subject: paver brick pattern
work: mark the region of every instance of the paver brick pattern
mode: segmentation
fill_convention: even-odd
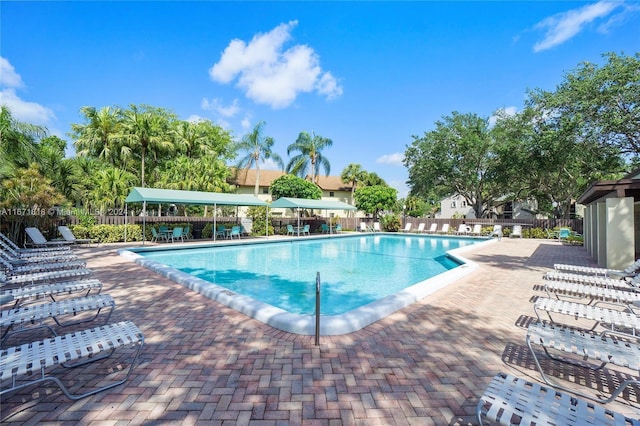
[[[76,249],[117,303],[111,321],[132,320],[145,334],[145,346],[131,378],[122,386],[75,402],[67,400],[54,385],[35,386],[1,398],[2,423],[41,424],[132,425],[144,424],[265,425],[476,425],[474,414],[478,399],[496,372],[503,371],[535,381],[541,379],[525,344],[526,326],[535,319],[531,301],[537,294],[532,285],[540,283],[542,274],[558,262],[594,265],[584,248],[541,240],[504,240],[468,252],[465,256],[481,266],[475,273],[359,331],[347,335],[321,337],[319,346],[314,346],[314,337],[281,332],[187,289],[115,254],[118,245]],[[65,382],[84,388],[105,380],[105,373],[118,374],[131,354],[126,352],[108,360],[91,364],[80,371],[59,369],[54,372]],[[616,372],[584,373],[560,363],[548,361],[545,365],[557,379],[599,393],[603,382],[611,384],[626,376]],[[635,417],[640,417],[639,389],[631,389],[608,406]]]

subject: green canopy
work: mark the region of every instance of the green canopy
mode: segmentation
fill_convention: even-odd
[[[146,203],[172,203],[192,205],[210,205],[217,206],[222,205],[245,206],[268,206],[268,203],[257,198],[252,195],[219,193],[197,191],[177,190],[134,187],[125,200],[125,203],[143,202],[143,211],[146,211]],[[216,210],[214,209],[214,228],[213,236],[215,242],[216,236]],[[143,244],[146,231],[146,214],[143,218]],[[125,227],[125,242],[126,240],[126,225]]]
[[[139,202],[166,203],[171,203],[197,205],[228,205],[251,206],[267,206],[267,203],[252,195],[234,194],[193,191],[134,187],[125,200],[126,203]]]
[[[330,210],[357,210],[357,208],[341,201],[332,201],[320,200],[306,199],[282,197],[270,204],[270,208],[300,208],[307,209]]]
[[[341,201],[331,201],[283,197],[271,203],[270,208],[294,208],[298,209],[298,236],[300,233],[300,209],[336,210],[357,210],[357,208]]]

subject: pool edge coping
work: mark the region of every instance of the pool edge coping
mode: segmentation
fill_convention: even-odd
[[[463,253],[496,242],[495,238],[448,251],[447,255],[459,262],[459,266],[413,285],[391,295],[339,315],[320,315],[320,335],[324,336],[348,334],[357,331],[398,311],[432,294],[478,269],[478,265],[463,256]],[[141,256],[129,248],[117,250],[117,254],[208,298],[279,330],[300,335],[316,335],[316,326],[315,315],[294,314],[247,296],[235,292],[210,282]]]

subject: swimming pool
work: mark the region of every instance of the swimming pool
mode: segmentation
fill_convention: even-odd
[[[315,278],[318,271],[321,279],[321,312],[325,330],[322,334],[341,334],[355,330],[384,316],[440,288],[448,277],[456,277],[473,266],[450,254],[477,243],[478,239],[433,237],[413,235],[384,234],[374,235],[369,234],[336,238],[292,239],[283,241],[254,244],[242,244],[174,249],[134,249],[130,255],[139,263],[214,299],[278,328],[302,334],[309,334],[310,319],[315,317]],[[280,319],[288,323],[283,326]]]

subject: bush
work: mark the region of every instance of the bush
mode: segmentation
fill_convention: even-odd
[[[547,234],[544,229],[540,228],[530,228],[524,227],[522,234],[523,234],[523,238],[532,238],[545,239],[547,238]]]
[[[272,217],[271,214],[271,210],[269,210],[269,215],[267,218],[267,207],[263,206],[253,206],[248,209],[247,216],[251,218],[253,223],[252,228],[252,235],[258,235],[262,236],[267,235],[274,235],[275,231],[273,226],[271,222]],[[266,228],[268,225],[268,230]]]
[[[401,226],[401,220],[399,216],[395,214],[387,214],[381,218],[381,222],[382,230],[388,232],[396,232],[400,230]]]
[[[72,225],[70,228],[77,239],[89,238],[101,243],[125,242],[125,225],[94,225],[89,227],[81,225]],[[126,242],[138,241],[142,241],[142,225],[126,225]],[[147,225],[147,231],[148,235],[147,240],[150,240],[150,227]]]

